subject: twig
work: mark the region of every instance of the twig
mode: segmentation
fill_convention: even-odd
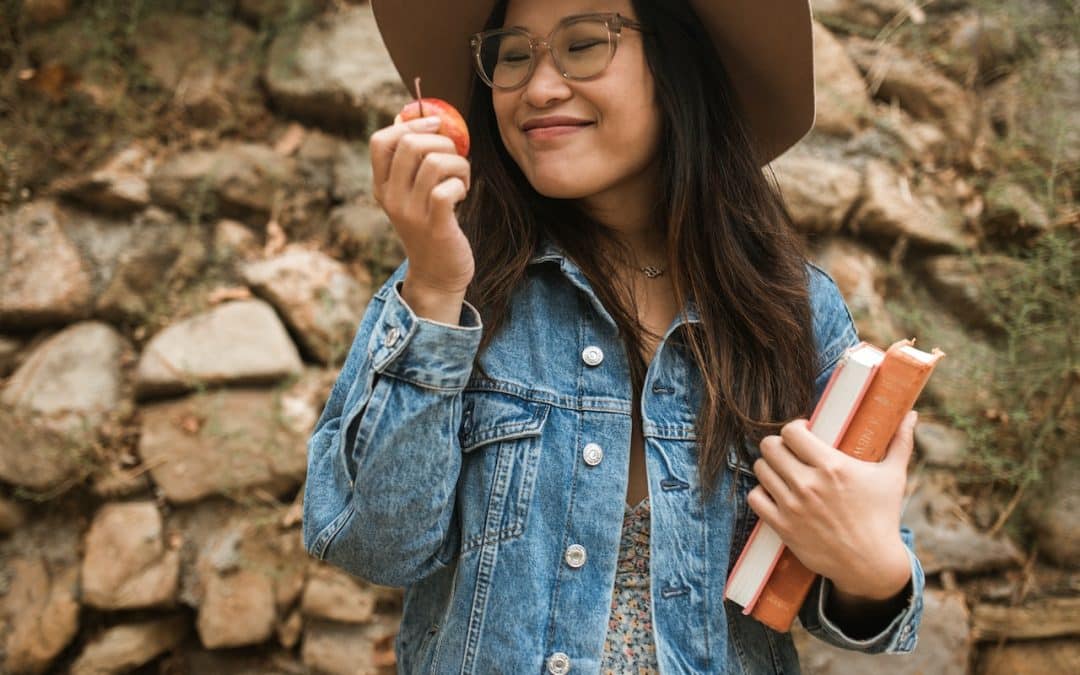
[[[993,525],[987,533],[990,536],[995,535],[1001,528],[1014,511],[1026,489],[1027,483],[1023,482]]]

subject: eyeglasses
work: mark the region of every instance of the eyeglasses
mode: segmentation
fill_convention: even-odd
[[[539,60],[538,49],[546,46],[563,78],[570,80],[588,80],[601,74],[612,61],[624,27],[646,32],[641,24],[615,13],[596,13],[570,16],[559,22],[544,40],[536,38],[522,28],[495,29],[474,34],[470,41],[474,55],[474,65],[481,79],[490,87],[501,90],[512,90],[523,86],[531,77]]]

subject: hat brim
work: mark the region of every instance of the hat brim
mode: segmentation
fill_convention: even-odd
[[[763,164],[770,162],[804,137],[813,126],[815,116],[812,17],[809,0],[691,0],[691,5],[711,37],[734,87],[736,99],[749,126]],[[423,0],[371,0],[375,19],[389,54],[403,82],[411,91],[414,78],[422,77],[423,95],[445,99],[467,117],[470,88],[474,80],[469,37],[482,29],[495,4],[495,0],[461,0],[454,2]]]

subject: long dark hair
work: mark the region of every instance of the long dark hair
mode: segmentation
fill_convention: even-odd
[[[679,308],[693,297],[702,323],[689,325],[681,338],[703,376],[703,394],[696,424],[698,466],[704,498],[713,493],[725,467],[727,450],[735,445],[741,462],[750,465],[744,441],[756,442],[791,418],[809,413],[817,364],[807,286],[806,255],[779,192],[765,177],[747,125],[738,113],[730,81],[703,26],[685,0],[633,0],[636,17],[650,31],[642,35],[647,62],[653,74],[663,118],[656,220],[666,229],[668,268]],[[481,311],[485,327],[480,350],[489,344],[507,317],[512,291],[526,275],[527,264],[544,232],[576,262],[619,327],[629,358],[635,410],[648,366],[641,357],[644,333],[627,286],[618,280],[630,253],[609,228],[587,216],[575,201],[546,198],[533,188],[501,142],[488,87],[474,77],[468,115],[472,139],[472,187],[459,210],[459,220],[474,249],[476,272],[466,297]],[[486,27],[502,26],[506,1],[498,2]]]

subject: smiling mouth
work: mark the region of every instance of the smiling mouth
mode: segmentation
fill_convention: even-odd
[[[545,139],[568,135],[587,128],[593,126],[593,122],[584,124],[564,125],[537,127],[525,131],[525,135],[530,139]]]

